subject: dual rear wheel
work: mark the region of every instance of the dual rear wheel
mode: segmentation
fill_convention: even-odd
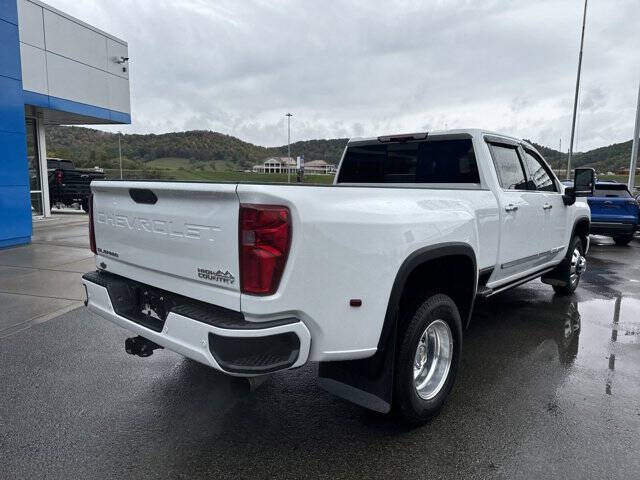
[[[458,308],[450,297],[444,294],[432,294],[426,296],[424,301],[401,323],[399,334],[399,349],[395,368],[394,407],[401,417],[413,424],[424,423],[439,412],[453,386],[459,365],[462,340],[462,325]]]

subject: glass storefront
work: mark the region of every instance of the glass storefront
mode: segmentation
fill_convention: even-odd
[[[39,163],[38,138],[36,123],[34,119],[27,118],[26,123],[26,139],[29,179],[30,183],[31,211],[33,216],[38,216],[43,215],[42,186],[41,170]]]

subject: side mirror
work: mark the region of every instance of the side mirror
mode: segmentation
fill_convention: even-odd
[[[564,191],[563,200],[565,205],[569,206],[574,204],[577,197],[586,197],[594,195],[595,183],[595,170],[591,168],[575,168],[573,187],[566,187]]]
[[[574,175],[574,193],[575,197],[584,197],[593,196],[595,187],[595,170],[592,168],[576,168]]]

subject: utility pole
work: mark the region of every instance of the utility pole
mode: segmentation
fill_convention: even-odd
[[[118,132],[118,141],[119,153],[120,173],[120,178],[122,181],[123,177],[122,164],[121,145],[121,132]]]
[[[636,117],[635,122],[634,135],[632,143],[632,149],[630,167],[628,186],[629,190],[633,193],[633,191],[635,184],[635,180],[638,156],[638,152],[640,131],[640,85],[639,87],[637,105]]]
[[[290,147],[290,118],[294,115],[288,112],[284,115],[287,117],[288,125],[288,137],[287,150],[288,154],[287,159],[287,163],[288,183],[290,183],[290,167],[289,162],[291,158]]]
[[[571,166],[571,162],[573,150],[574,139],[577,107],[579,92],[582,59],[583,55],[583,49],[585,28],[587,9],[587,0],[585,0],[581,36],[579,58],[576,83],[574,100],[572,122],[570,142],[568,153],[567,168],[567,180],[570,179]]]

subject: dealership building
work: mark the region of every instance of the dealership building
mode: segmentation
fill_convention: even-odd
[[[50,216],[45,125],[97,124],[129,124],[131,120],[129,83],[128,46],[126,42],[36,0],[0,0],[0,248],[30,243],[33,218]]]

